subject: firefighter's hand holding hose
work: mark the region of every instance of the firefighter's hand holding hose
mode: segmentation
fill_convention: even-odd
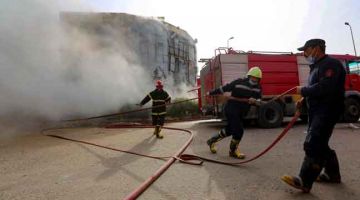
[[[303,104],[304,98],[302,97],[298,102],[297,100],[296,107],[299,112],[300,111]],[[296,94],[300,94],[301,96],[301,92],[302,86],[297,86],[296,89]]]
[[[301,99],[296,102],[296,112],[297,112],[301,113],[301,109],[303,104],[304,98],[303,96]],[[297,86],[296,89],[296,94],[300,94],[301,95],[302,86]]]
[[[265,104],[267,103],[261,100],[262,99],[249,98],[248,101],[249,104],[252,105],[256,106],[260,106],[264,104]]]
[[[207,91],[204,96],[206,98],[214,98],[216,96],[220,96],[218,95],[214,95],[210,93],[213,91]],[[222,95],[221,94],[221,96],[222,96]]]
[[[248,103],[252,105],[258,104],[257,103],[258,100],[254,98],[253,99],[252,97],[248,99]]]
[[[171,100],[167,100],[169,101],[165,101],[165,106],[167,106],[171,105]]]

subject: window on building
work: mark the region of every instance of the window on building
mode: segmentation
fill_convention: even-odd
[[[159,63],[164,64],[165,62],[165,60],[164,55],[165,57],[164,51],[164,47],[163,43],[159,42],[158,42],[156,46],[155,57],[155,58],[158,64]]]
[[[180,63],[179,58],[175,58],[175,71],[174,69],[175,73],[179,73],[180,71]]]

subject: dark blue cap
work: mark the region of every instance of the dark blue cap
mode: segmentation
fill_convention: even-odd
[[[311,39],[309,40],[305,43],[303,47],[298,48],[299,51],[303,51],[307,48],[309,47],[313,47],[318,46],[325,47],[325,40],[321,39]]]

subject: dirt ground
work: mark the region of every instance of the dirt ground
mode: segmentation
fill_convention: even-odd
[[[15,199],[76,199],[81,200],[98,199],[122,199],[157,170],[165,161],[151,159],[44,136],[38,131],[22,130],[22,134],[12,137],[0,137],[0,200]],[[352,200],[360,199],[360,139],[360,129],[353,129],[347,124],[338,124],[331,141],[331,145],[338,153],[343,180],[343,184],[315,184],[310,194],[304,194],[284,184],[279,178],[284,174],[297,175],[303,156],[302,145],[305,135],[306,125],[298,123],[278,145],[262,158],[241,166],[226,166],[207,162],[200,166],[188,165],[176,162],[138,199],[242,199],[246,200],[263,199],[301,199]],[[187,141],[188,135],[180,132],[164,130],[165,138],[161,140],[153,138],[151,129],[114,129],[92,128],[73,128],[49,131],[47,133],[57,134],[122,149],[160,156],[172,155]],[[194,140],[186,152],[221,160],[235,161],[228,157],[229,137],[218,143],[219,152],[215,155],[210,153],[206,144],[206,140],[220,129],[223,123],[215,120],[198,121],[167,124],[167,126],[191,129],[195,135]],[[249,157],[256,154],[269,145],[284,127],[273,129],[260,129],[253,127],[247,127],[241,145],[241,150]],[[7,130],[3,130],[4,135],[13,134]]]

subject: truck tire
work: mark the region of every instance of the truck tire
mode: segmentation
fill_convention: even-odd
[[[346,122],[357,122],[359,120],[360,114],[360,107],[359,103],[356,99],[352,98],[347,98],[346,100],[345,98],[345,103],[344,120]]]
[[[257,123],[260,127],[265,128],[272,128],[279,127],[281,124],[283,120],[283,111],[282,107],[279,103],[275,102],[270,102],[268,103],[263,105],[259,107],[259,109]]]

